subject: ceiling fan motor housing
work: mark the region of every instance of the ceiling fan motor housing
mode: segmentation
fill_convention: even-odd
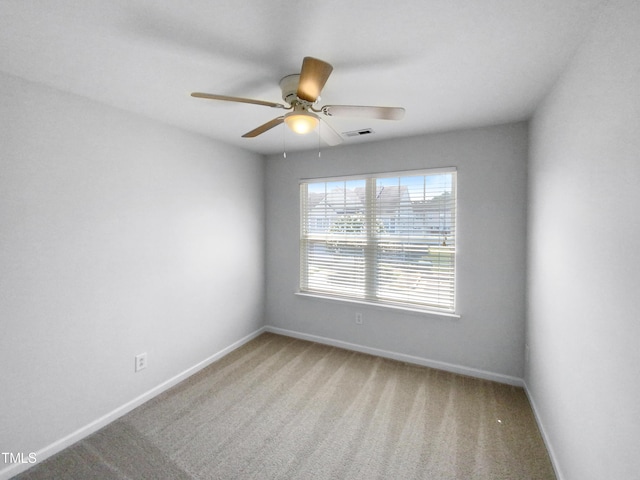
[[[289,104],[293,106],[293,104],[299,101],[297,94],[298,86],[299,84],[300,74],[292,74],[282,78],[279,83],[282,93],[282,99]]]

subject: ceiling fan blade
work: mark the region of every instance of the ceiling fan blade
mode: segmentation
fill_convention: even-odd
[[[192,97],[209,99],[244,103],[253,104],[271,107],[274,108],[279,108],[288,109],[285,105],[278,103],[270,102],[259,100],[245,98],[213,94],[204,93],[198,92],[194,92],[190,94]]]
[[[311,57],[304,57],[297,92],[299,98],[313,103],[317,99],[333,69],[332,65],[321,60]]]
[[[319,128],[319,134],[323,141],[330,146],[338,145],[343,142],[343,138],[329,123],[325,121],[321,121]]]
[[[405,109],[401,107],[388,107],[366,106],[344,105],[326,105],[321,108],[321,112],[328,116],[343,116],[360,117],[390,120],[399,120],[403,118],[405,113]]]
[[[258,127],[253,130],[242,135],[243,138],[253,138],[281,124],[284,122],[284,116],[280,116]]]

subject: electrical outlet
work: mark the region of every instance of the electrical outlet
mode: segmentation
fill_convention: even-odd
[[[135,356],[135,372],[137,372],[147,367],[147,354],[146,352]]]
[[[355,323],[359,325],[362,325],[363,323],[363,316],[361,312],[356,312],[355,317]]]

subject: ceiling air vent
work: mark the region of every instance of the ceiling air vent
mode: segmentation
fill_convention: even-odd
[[[344,132],[341,134],[347,137],[354,137],[366,135],[371,134],[375,133],[374,132],[371,128],[365,128],[367,129],[355,130],[357,131]]]

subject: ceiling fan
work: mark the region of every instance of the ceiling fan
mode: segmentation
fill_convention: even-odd
[[[392,120],[400,120],[404,115],[406,109],[399,107],[363,106],[349,105],[327,105],[316,108],[315,105],[325,84],[333,69],[329,63],[312,57],[304,57],[300,74],[294,74],[288,75],[281,79],[279,84],[282,91],[282,97],[286,104],[245,98],[197,92],[191,93],[192,97],[253,104],[290,111],[242,135],[245,138],[253,138],[285,122],[291,130],[299,134],[305,134],[314,130],[319,124],[321,119],[319,113],[328,116],[345,116]],[[320,135],[325,142],[330,145],[335,145],[342,142],[342,137],[325,121],[320,129]]]

